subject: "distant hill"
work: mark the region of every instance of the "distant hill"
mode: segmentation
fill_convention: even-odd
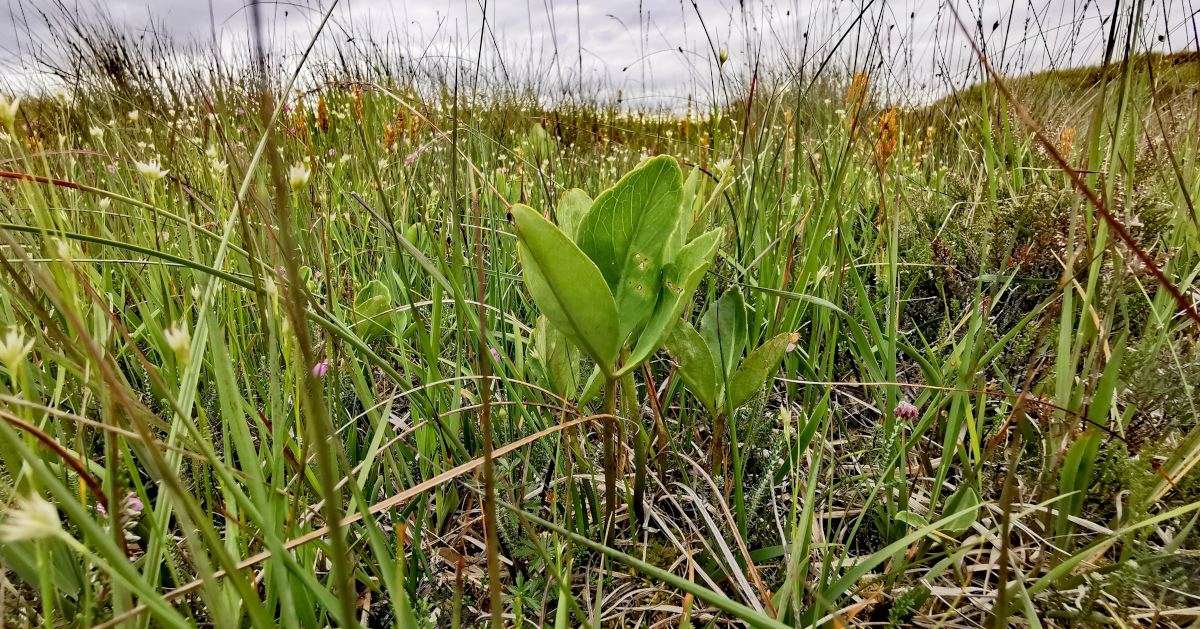
[[[1119,59],[1106,67],[1096,66],[1041,72],[1003,80],[1009,90],[1039,124],[1048,130],[1074,128],[1081,130],[1090,125],[1101,90],[1106,89],[1111,103],[1116,101],[1126,69],[1125,61]],[[1143,55],[1132,60],[1132,86],[1130,96],[1135,99],[1148,99],[1153,82],[1155,101],[1162,114],[1162,122],[1175,134],[1195,118],[1194,113],[1200,110],[1200,53],[1187,52],[1167,55],[1159,54]],[[991,80],[947,96],[914,112],[917,118],[932,124],[952,123],[963,118],[968,113],[978,112],[981,106],[981,91],[986,88],[990,97],[994,99],[997,92]],[[1152,134],[1158,129],[1158,116],[1147,107],[1145,125]]]

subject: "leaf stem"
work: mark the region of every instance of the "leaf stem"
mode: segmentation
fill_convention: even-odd
[[[603,465],[605,476],[605,503],[604,536],[605,544],[611,546],[613,541],[615,525],[615,513],[617,502],[616,484],[615,439],[615,407],[617,378],[606,375],[604,387],[603,420]]]

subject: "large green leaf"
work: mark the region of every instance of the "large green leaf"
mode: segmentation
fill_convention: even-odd
[[[564,334],[552,325],[545,316],[539,316],[535,327],[534,346],[539,360],[544,370],[552,392],[560,396],[567,397],[577,392],[580,382],[579,350],[571,345]]]
[[[672,327],[666,338],[665,346],[678,365],[680,374],[694,396],[702,402],[711,415],[715,410],[718,387],[718,377],[715,371],[715,363],[707,343],[688,321],[682,320]]]
[[[391,331],[392,320],[389,312],[392,308],[390,291],[380,280],[372,280],[357,293],[354,302],[354,309],[356,317],[355,332],[362,340],[370,342]]]
[[[791,333],[781,333],[750,353],[731,378],[728,391],[733,409],[743,405],[758,391],[777,368],[785,355],[789,343],[794,342],[797,335]]]
[[[573,241],[577,240],[578,228],[591,206],[592,200],[583,190],[576,188],[566,191],[560,199],[557,211],[557,219],[560,229]]]
[[[678,321],[712,261],[722,236],[720,228],[699,237],[680,250],[674,261],[663,270],[663,288],[660,293],[659,301],[651,318],[642,331],[630,358],[626,363],[626,368],[634,368],[660,348],[672,326]]]
[[[603,192],[594,202],[580,225],[576,240],[581,250],[596,264],[615,298],[622,340],[652,313],[658,300],[662,268],[671,261],[665,257],[668,242],[675,231],[682,212],[682,174],[675,159],[666,155],[647,160],[639,167],[627,174],[612,188]]]
[[[731,376],[745,348],[747,341],[747,318],[744,300],[740,288],[735,287],[726,291],[708,310],[702,318],[700,333],[709,346],[717,373],[723,382]]]
[[[970,512],[968,516],[963,516],[952,524],[943,528],[944,532],[951,536],[957,536],[968,530],[978,519],[982,503],[979,493],[968,483],[964,483],[958,490],[947,499],[943,506],[942,513],[944,519],[964,511]]]
[[[683,192],[681,217],[677,225],[675,233],[668,243],[666,253],[666,259],[673,260],[681,248],[689,242],[688,235],[693,225],[695,212],[694,208],[695,200],[702,184],[701,177],[703,176],[699,168],[695,166],[689,174],[683,185]]]
[[[605,373],[611,373],[620,347],[619,327],[615,302],[597,266],[560,230],[527,205],[515,204],[511,209],[517,232],[525,282],[536,303],[552,324],[602,367]]]

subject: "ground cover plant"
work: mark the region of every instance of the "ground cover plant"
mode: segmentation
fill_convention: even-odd
[[[296,66],[276,74],[252,54],[251,71],[149,65],[135,44],[95,32],[58,94],[6,94],[0,105],[0,497],[7,509],[0,525],[0,612],[9,627],[509,627],[1194,626],[1200,621],[1198,355],[1200,248],[1197,54],[1151,55],[1129,25],[1141,16],[1135,5],[1110,22],[1111,52],[1101,67],[1019,77],[994,75],[982,54],[983,82],[930,104],[894,104],[873,88],[876,66],[817,72],[802,81],[748,81],[708,112],[640,112],[606,101],[549,103],[515,89],[475,101],[451,83],[409,82],[347,64],[299,91]]]

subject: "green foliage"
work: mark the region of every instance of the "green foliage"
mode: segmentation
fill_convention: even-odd
[[[586,214],[578,215],[588,197],[580,191],[567,191],[559,205],[560,230],[530,208],[517,205],[512,210],[517,230],[527,286],[547,318],[596,362],[606,377],[616,377],[616,357],[631,332],[645,324],[635,347],[634,359],[621,366],[621,373],[628,373],[661,346],[662,338],[681,313],[686,301],[698,284],[719,243],[720,230],[705,234],[686,246],[672,245],[680,236],[683,213],[683,184],[677,161],[667,156],[648,159],[589,204]],[[595,277],[598,270],[608,290],[604,291]],[[609,313],[609,303],[615,307],[615,316]]]
[[[678,365],[680,373],[692,392],[714,417],[726,413],[725,396],[728,389],[730,408],[738,409],[757,393],[780,365],[789,344],[797,340],[798,335],[787,333],[777,335],[755,349],[743,360],[747,336],[747,321],[745,304],[740,289],[734,288],[728,291],[704,313],[699,333],[686,321],[676,325],[667,339],[666,346]]]
[[[395,319],[405,321],[404,315],[399,315],[394,319],[392,315],[393,301],[389,290],[380,280],[372,280],[357,293],[354,302],[354,309],[356,317],[355,331],[362,340],[370,342],[386,334],[394,334],[397,329],[402,329],[405,324],[395,325]]]
[[[549,321],[592,358],[607,374],[613,371],[620,346],[619,323],[616,303],[596,265],[563,233],[531,208],[517,204],[512,210],[518,235],[521,239],[519,247],[527,287]]]

